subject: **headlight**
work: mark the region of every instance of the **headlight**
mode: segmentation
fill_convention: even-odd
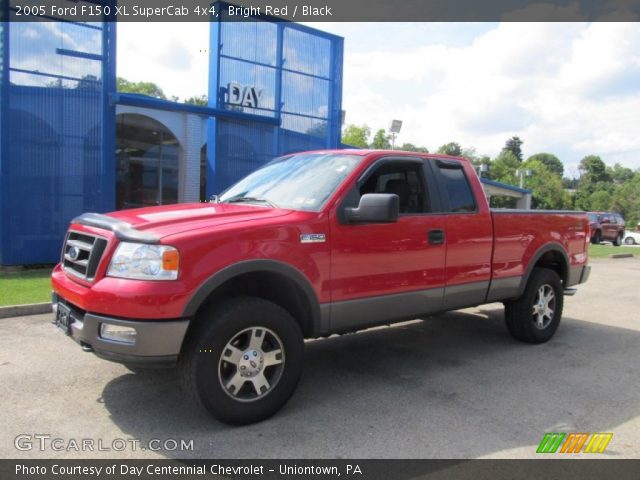
[[[147,280],[174,280],[178,278],[179,258],[179,253],[174,247],[161,245],[148,245],[144,244],[123,242],[117,248],[111,260],[107,273],[107,276],[123,278]]]

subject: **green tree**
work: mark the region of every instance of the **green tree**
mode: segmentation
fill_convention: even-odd
[[[588,198],[588,202],[589,210],[598,211],[603,211],[610,210],[612,201],[612,195],[606,190],[598,190],[591,193]]]
[[[399,150],[414,152],[429,153],[429,151],[426,147],[416,146],[414,144],[410,143],[403,143]]]
[[[636,231],[636,226],[640,220],[640,172],[636,172],[633,176],[623,184],[617,187],[612,197],[611,209],[621,213],[625,219],[627,228]]]
[[[531,170],[531,176],[526,178],[526,188],[531,190],[532,194],[532,208],[537,209],[557,209],[570,208],[571,204],[571,199],[568,193],[563,187],[561,176],[555,172],[550,170],[548,166],[540,160],[532,160],[528,159],[526,168]]]
[[[623,184],[630,180],[634,177],[634,172],[629,168],[624,167],[617,162],[612,168],[607,166],[607,171],[609,175],[615,184]]]
[[[475,155],[470,157],[465,154],[463,154],[467,159],[468,157],[478,172],[484,164],[485,168],[485,172],[481,172],[481,177],[489,179],[494,179],[492,173],[492,161],[490,157],[485,155],[483,156],[479,156]]]
[[[588,211],[591,210],[608,210],[610,205],[605,205],[605,198],[611,199],[614,187],[611,177],[605,164],[599,156],[589,155],[582,159],[579,166],[580,177],[574,199],[574,204],[576,208]],[[592,195],[597,192],[606,192],[607,196],[604,194]]]
[[[503,150],[491,164],[491,178],[500,182],[511,185],[516,185],[519,181],[516,175],[516,170],[522,166],[519,160],[511,151]]]
[[[532,155],[527,159],[526,163],[533,161],[538,161],[542,163],[547,167],[549,171],[562,177],[564,173],[564,167],[562,162],[554,155],[550,153],[537,153]]]
[[[371,129],[366,125],[357,126],[352,124],[345,127],[342,133],[342,143],[353,147],[364,148],[368,148],[369,142],[369,138],[371,133]]]
[[[577,188],[579,183],[579,179],[575,178],[571,178],[565,177],[563,179],[563,186],[565,189],[569,189],[574,190]]]
[[[166,96],[161,88],[156,84],[152,82],[131,82],[121,77],[117,77],[117,90],[120,92],[141,94],[161,99],[166,99]]]
[[[199,106],[207,106],[208,104],[208,96],[204,94],[201,94],[203,95],[192,96],[184,100],[184,103]]]
[[[502,152],[510,152],[521,162],[523,159],[523,154],[521,149],[523,142],[518,136],[514,136],[507,140],[503,148]]]
[[[605,164],[599,156],[593,155],[589,155],[582,159],[579,165],[579,169],[581,176],[581,181],[585,181],[594,184],[601,182],[611,182],[611,177]]]
[[[459,143],[455,142],[450,142],[443,145],[438,148],[437,153],[442,154],[454,156],[461,156],[463,152],[462,148]]]
[[[391,148],[390,135],[386,133],[385,129],[379,129],[374,136],[371,144],[371,148],[376,149],[380,149],[385,150]]]

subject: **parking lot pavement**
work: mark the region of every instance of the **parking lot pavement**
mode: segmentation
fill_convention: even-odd
[[[432,317],[419,322],[307,343],[305,371],[298,389],[289,404],[269,421],[241,428],[222,425],[186,400],[173,369],[134,374],[122,366],[97,359],[60,334],[45,315],[0,320],[0,422],[3,426],[0,453],[3,458],[136,458],[140,457],[265,458],[419,458],[536,457],[535,451],[545,432],[614,432],[604,457],[640,457],[640,409],[638,381],[640,370],[640,317],[637,291],[640,284],[640,260],[594,260],[590,281],[573,297],[566,297],[564,319],[553,341],[537,347],[516,342],[505,331],[501,306],[494,304]],[[36,433],[63,439],[55,444],[64,451],[40,450]],[[76,452],[76,441],[80,450],[82,438],[94,441],[94,451]],[[193,442],[193,451],[177,451],[172,440]],[[20,451],[14,446],[17,435],[30,435],[20,442],[27,449],[31,437],[32,450]],[[140,450],[140,446],[156,438],[152,446],[166,446],[161,451]],[[139,439],[142,444],[129,443],[122,452],[120,439]],[[98,446],[115,450],[95,451]]]

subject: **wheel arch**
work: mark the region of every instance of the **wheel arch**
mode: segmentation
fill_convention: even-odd
[[[230,296],[243,295],[252,295],[272,301],[287,310],[297,321],[305,337],[313,337],[318,335],[321,330],[321,315],[319,302],[312,286],[304,274],[291,265],[275,260],[260,259],[240,262],[229,266],[215,273],[203,282],[189,300],[183,311],[183,317],[197,317],[198,312],[212,301]]]
[[[547,268],[556,272],[559,276],[564,286],[566,286],[569,278],[569,268],[570,262],[564,248],[561,244],[553,242],[554,243],[548,243],[538,249],[532,257],[522,278],[518,290],[518,297],[522,295],[530,278],[534,268],[539,267]]]

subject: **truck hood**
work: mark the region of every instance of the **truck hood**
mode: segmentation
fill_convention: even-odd
[[[109,213],[108,216],[127,223],[137,230],[149,233],[161,238],[166,236],[207,227],[220,226],[232,223],[251,221],[277,217],[289,214],[292,210],[270,208],[249,204],[228,204],[195,203],[191,204],[180,204],[125,210]]]

